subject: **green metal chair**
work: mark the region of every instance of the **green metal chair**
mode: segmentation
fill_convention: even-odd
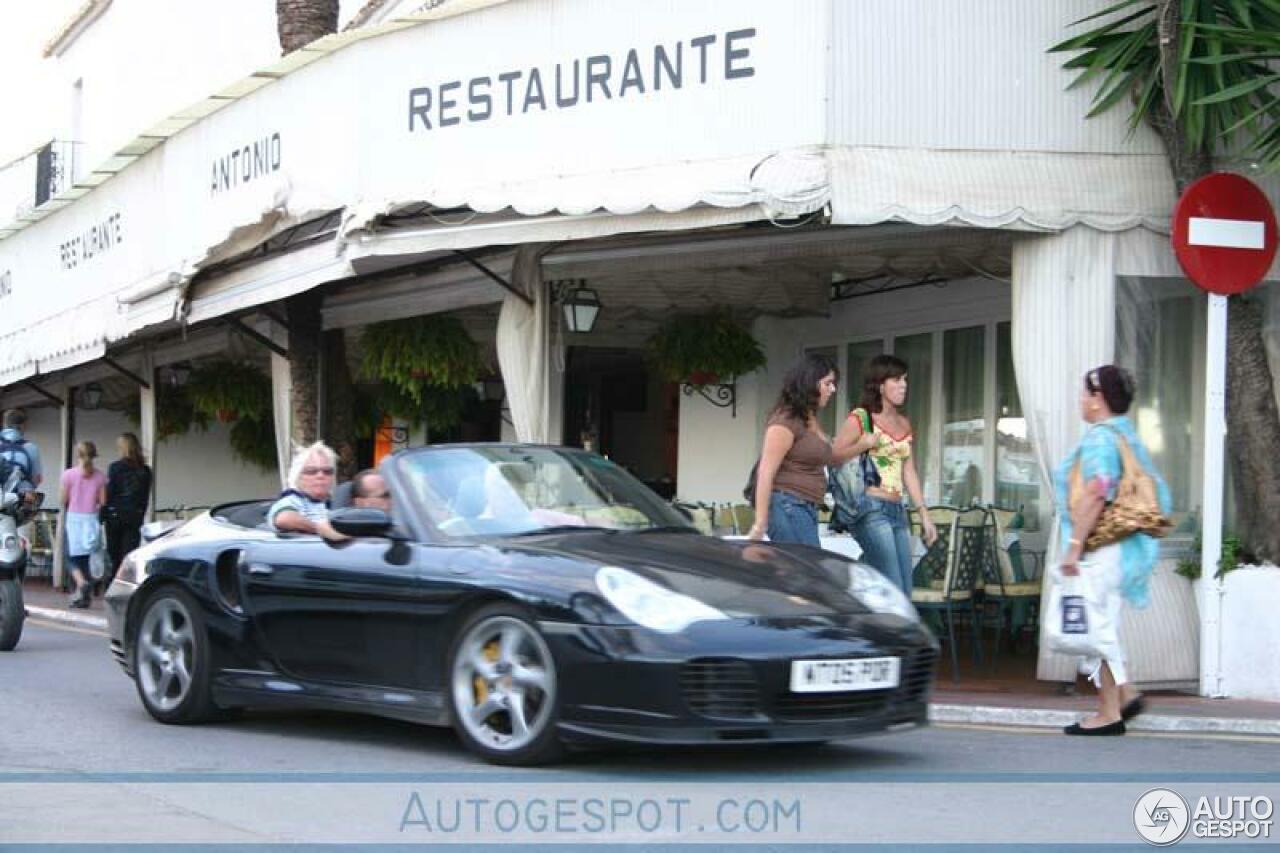
[[[1033,616],[1038,608],[1041,594],[1042,580],[1037,559],[1035,567],[1029,570],[1025,567],[1024,558],[1033,556],[1036,552],[1023,552],[1018,541],[1009,539],[1010,526],[1018,514],[1015,510],[991,506],[988,511],[992,522],[992,530],[986,576],[983,588],[986,601],[994,604],[999,614],[998,627],[993,644],[992,655],[993,667],[998,654],[1003,625],[1008,625],[1011,643],[1015,642],[1020,631],[1028,624],[1034,624]]]
[[[974,584],[972,572],[962,568],[959,561],[960,519],[966,514],[950,507],[929,507],[928,512],[938,532],[938,538],[917,563],[913,573],[913,585],[911,600],[922,616],[940,619],[940,631],[945,629],[951,657],[953,681],[958,681],[958,655],[955,636],[955,619],[967,612],[972,615]]]

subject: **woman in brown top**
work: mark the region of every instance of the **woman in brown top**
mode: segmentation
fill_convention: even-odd
[[[749,533],[749,539],[760,540],[767,531],[770,541],[799,543],[819,547],[818,526],[818,506],[823,502],[826,491],[825,467],[851,458],[851,453],[834,456],[830,441],[817,422],[816,413],[830,401],[836,389],[838,372],[832,360],[822,354],[805,354],[786,374],[781,392],[768,420],[757,475],[755,498],[755,522]]]

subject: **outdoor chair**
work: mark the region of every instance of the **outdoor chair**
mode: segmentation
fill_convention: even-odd
[[[991,556],[988,565],[992,567],[985,580],[984,591],[986,601],[994,603],[1000,614],[1001,623],[1008,625],[1011,644],[1015,643],[1021,631],[1029,625],[1034,625],[1041,594],[1042,580],[1038,556],[1030,570],[1025,565],[1026,558],[1037,556],[1037,552],[1025,551],[1010,527],[1018,512],[1006,508],[989,507],[993,528],[990,548]],[[992,652],[994,665],[1002,633],[997,631]]]
[[[754,508],[744,503],[742,504],[734,504],[728,507],[728,514],[731,521],[733,535],[746,535],[754,524],[755,516]]]
[[[958,655],[955,637],[955,619],[965,611],[972,613],[973,575],[966,577],[959,571],[958,550],[958,529],[961,513],[951,507],[932,507],[927,510],[937,529],[938,537],[918,562],[913,572],[913,587],[910,599],[923,616],[931,616],[940,620],[940,631],[945,629],[952,662],[952,680],[958,682]]]

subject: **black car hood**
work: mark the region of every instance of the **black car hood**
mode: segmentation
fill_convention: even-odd
[[[601,566],[619,566],[736,617],[793,618],[870,612],[864,605],[848,593],[848,562],[837,555],[801,546],[777,546],[767,543],[731,542],[691,533],[639,532],[586,530],[510,539],[503,548],[555,556],[576,562],[591,575]]]

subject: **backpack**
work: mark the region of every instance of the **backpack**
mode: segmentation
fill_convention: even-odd
[[[856,457],[838,466],[828,466],[828,481],[834,504],[828,530],[836,533],[851,532],[860,512],[861,499],[867,486],[879,486],[881,482],[880,474],[870,457],[869,451],[865,451]],[[853,410],[859,415],[865,434],[873,429],[869,414],[861,408]]]
[[[6,438],[0,438],[0,485],[8,481],[13,467],[18,467],[22,472],[22,480],[29,482],[31,478],[32,466],[30,454],[26,447],[26,440],[14,440]]]

